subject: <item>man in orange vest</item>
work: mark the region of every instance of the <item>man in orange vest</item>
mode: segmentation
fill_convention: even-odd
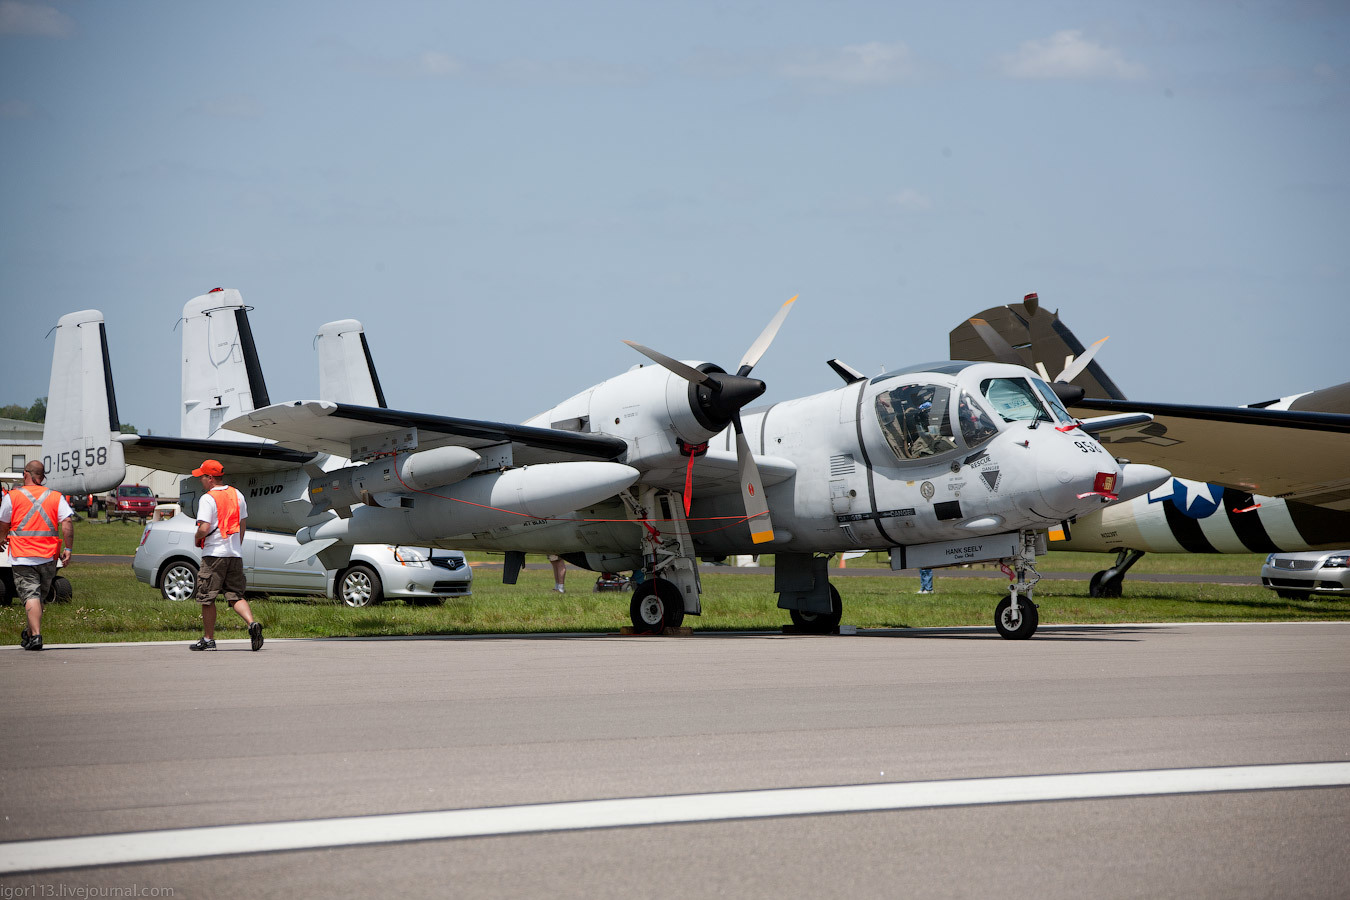
[[[7,549],[10,555],[17,595],[24,601],[28,627],[22,631],[20,642],[22,649],[40,651],[44,648],[40,627],[44,598],[48,595],[57,572],[57,560],[68,566],[73,545],[73,512],[63,494],[42,487],[45,477],[45,468],[42,462],[33,459],[24,466],[24,485],[5,494],[0,504],[0,549]]]
[[[247,622],[252,650],[257,651],[263,646],[262,625],[255,621],[245,597],[246,584],[242,560],[242,541],[246,528],[247,506],[242,493],[222,482],[223,466],[219,461],[209,459],[191,473],[198,477],[205,491],[198,503],[196,543],[202,550],[201,566],[198,576],[196,599],[201,605],[205,636],[189,647],[194,651],[216,651],[214,632],[217,614],[215,599],[223,591],[228,603]]]

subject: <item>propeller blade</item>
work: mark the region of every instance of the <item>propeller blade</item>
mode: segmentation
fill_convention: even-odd
[[[748,524],[751,532],[752,542],[757,544],[771,542],[774,538],[771,518],[760,474],[743,432],[739,415],[733,421],[736,437],[737,457],[743,501]]]
[[[1110,336],[1106,336],[1095,342],[1081,355],[1070,363],[1066,367],[1055,380],[1061,382],[1070,382],[1085,369],[1101,346]]]
[[[1007,363],[1020,366],[1025,366],[1025,362],[1006,340],[984,319],[978,317],[969,319],[969,323],[995,356],[999,362]]]
[[[799,295],[795,296],[784,303],[767,326],[746,352],[741,361],[737,374],[741,376],[748,375],[768,348]]]
[[[707,383],[709,379],[707,374],[659,352],[632,341],[625,340],[623,342],[685,380],[699,384]]]

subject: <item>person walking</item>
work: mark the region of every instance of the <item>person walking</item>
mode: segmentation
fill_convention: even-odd
[[[565,581],[567,564],[560,556],[552,554],[548,554],[548,559],[552,568],[553,573],[555,580],[555,586],[554,591],[562,594],[565,590]]]
[[[204,636],[189,647],[194,651],[216,651],[214,635],[217,613],[215,602],[218,595],[223,592],[228,603],[247,624],[252,650],[257,652],[263,645],[262,625],[255,620],[245,596],[246,585],[242,560],[242,540],[246,530],[247,506],[242,494],[222,481],[223,467],[220,462],[208,458],[191,475],[198,477],[205,491],[198,503],[196,545],[203,550],[195,597],[201,606]]]
[[[921,585],[918,594],[931,594],[934,592],[933,585],[933,576],[932,569],[928,568],[920,568],[919,572]]]
[[[0,549],[9,549],[16,592],[25,605],[27,625],[21,632],[20,645],[24,650],[43,651],[41,624],[44,600],[50,592],[58,569],[57,560],[68,566],[73,546],[73,511],[63,495],[42,486],[46,479],[44,463],[33,459],[23,467],[24,485],[6,493],[0,504]]]

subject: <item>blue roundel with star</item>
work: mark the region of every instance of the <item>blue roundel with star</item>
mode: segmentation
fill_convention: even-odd
[[[1149,503],[1171,501],[1177,510],[1190,518],[1201,519],[1209,517],[1219,509],[1222,502],[1223,486],[1192,481],[1173,477],[1168,483],[1148,494]]]

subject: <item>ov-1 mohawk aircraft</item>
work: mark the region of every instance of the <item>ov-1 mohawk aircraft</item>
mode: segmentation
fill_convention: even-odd
[[[1057,314],[1041,308],[1037,294],[1029,294],[1021,303],[988,309],[958,325],[950,334],[951,356],[1023,364],[1046,372],[1046,362],[1070,361],[1067,381],[1084,392],[1068,406],[1073,414],[1147,412],[1154,421],[1103,436],[1102,444],[1118,456],[1166,467],[1177,476],[1148,493],[1079,518],[1052,548],[1118,553],[1115,564],[1091,577],[1090,592],[1095,597],[1120,597],[1125,572],[1146,553],[1264,553],[1345,547],[1350,539],[1350,383],[1244,407],[1218,407],[1129,401]]]
[[[777,603],[802,631],[833,631],[842,616],[842,599],[828,579],[828,558],[858,548],[889,550],[893,569],[1002,560],[1013,582],[995,612],[995,625],[1005,638],[1030,638],[1039,620],[1032,593],[1045,530],[1114,501],[1142,495],[1167,480],[1168,472],[1150,465],[1120,465],[1096,440],[1097,433],[1148,422],[1147,414],[1130,413],[1080,421],[1067,414],[1054,386],[1021,365],[943,361],[866,378],[836,359],[829,363],[846,384],[818,394],[750,410],[767,386],[750,375],[792,306],[789,300],[747,351],[734,375],[713,363],[677,360],[632,343],[658,365],[641,365],[577,394],[519,426],[398,411],[370,401],[373,369],[348,340],[321,365],[350,374],[367,396],[363,404],[336,397],[267,405],[263,404],[222,422],[225,430],[255,437],[252,445],[193,439],[132,438],[125,442],[128,458],[161,454],[178,471],[212,445],[216,456],[248,446],[226,469],[266,456],[275,467],[255,466],[246,479],[251,525],[296,527],[302,554],[317,554],[331,568],[356,543],[377,541],[505,551],[505,580],[513,583],[527,552],[556,553],[593,571],[639,571],[643,577],[630,602],[630,618],[640,631],[660,630],[702,610],[697,561],[750,552],[774,553]],[[613,466],[635,475],[564,514],[512,506],[501,484],[553,485],[569,466]],[[176,441],[192,441],[188,458]]]

